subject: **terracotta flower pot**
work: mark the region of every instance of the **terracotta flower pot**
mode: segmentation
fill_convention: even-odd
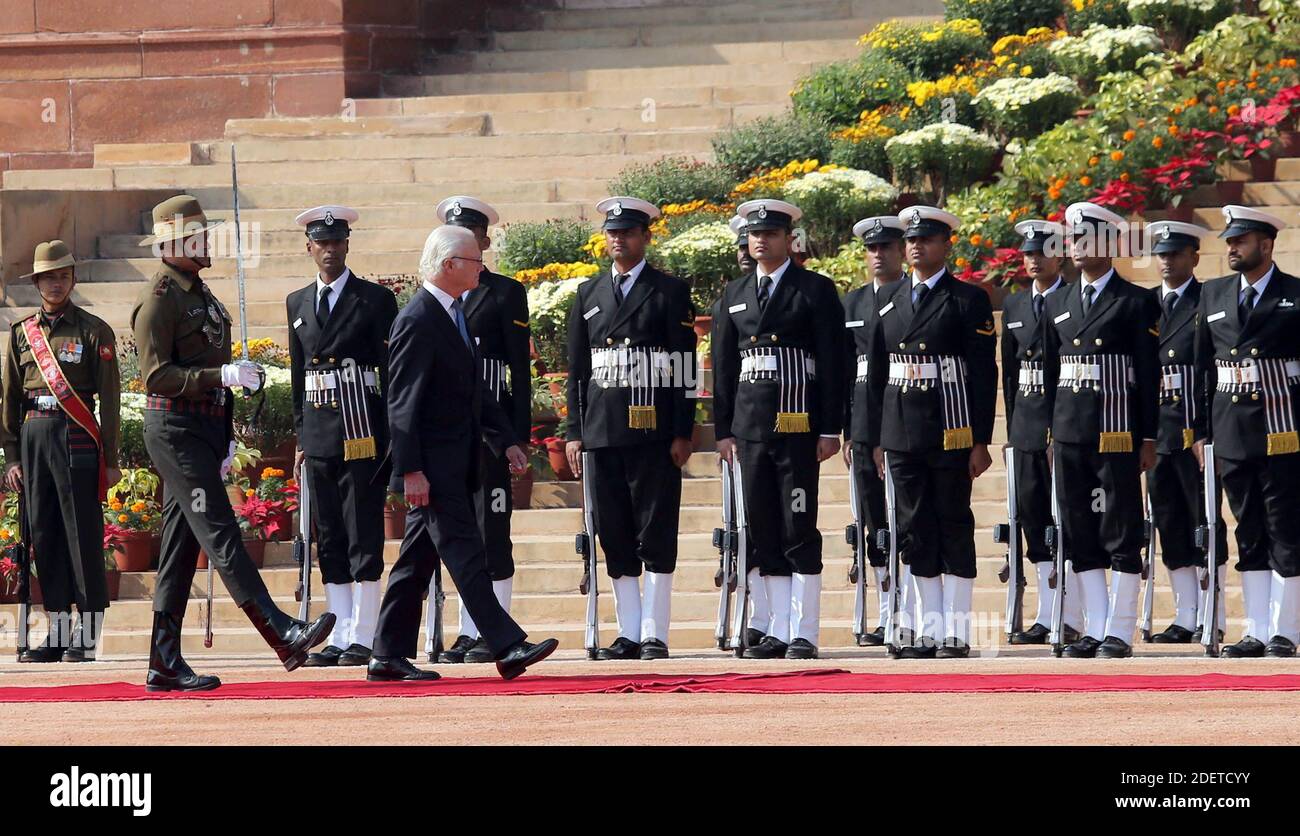
[[[278,542],[286,542],[293,539],[293,516],[291,512],[286,511],[282,511],[274,516],[274,521],[279,524],[277,530],[271,535],[270,540]]]
[[[225,490],[232,508],[237,508],[243,505],[245,498],[242,488],[237,485],[226,485]]]
[[[1240,204],[1243,198],[1245,181],[1220,180],[1216,182],[1215,186],[1220,202],[1225,205],[1232,204]]]
[[[558,480],[567,481],[574,481],[576,477],[569,464],[565,450],[565,439],[556,438],[546,441],[546,448],[550,464]]]
[[[115,569],[110,570],[106,570],[105,575],[107,583],[108,595],[109,601],[115,601],[119,600],[120,592],[121,572]]]
[[[693,326],[698,340],[703,338],[709,334],[711,330],[712,320],[712,315],[697,315],[694,320]]]
[[[266,540],[245,538],[242,541],[245,548],[256,568],[261,569],[264,565]],[[200,549],[196,569],[206,570],[208,566],[208,557],[204,551]]]
[[[1276,166],[1276,158],[1265,158],[1257,154],[1250,158],[1251,167],[1253,180],[1257,182],[1268,182],[1275,180]]]
[[[114,550],[114,559],[120,572],[139,572],[148,570],[152,561],[152,542],[155,533],[144,531],[127,531],[121,535],[121,545]]]
[[[392,540],[399,540],[404,537],[407,512],[405,508],[395,507],[385,507],[384,514],[384,529],[385,539]]]
[[[1300,131],[1296,130],[1288,130],[1280,132],[1279,143],[1280,148],[1278,156],[1291,158],[1300,157]]]
[[[1188,201],[1185,200],[1177,206],[1166,206],[1162,210],[1166,220],[1187,223],[1194,221],[1195,209]]]
[[[534,475],[531,465],[524,473],[513,477],[511,484],[513,509],[518,510],[525,510],[530,508],[534,481]]]

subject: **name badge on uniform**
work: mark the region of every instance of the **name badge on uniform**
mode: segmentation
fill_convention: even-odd
[[[1019,328],[1023,326],[1023,321],[1008,322],[1005,326],[1009,329],[1015,329]]]
[[[747,303],[738,303],[740,304],[733,305],[728,308],[728,312],[733,314],[747,310]]]
[[[862,320],[856,320],[852,321],[846,321],[845,326],[847,328],[854,328],[861,327],[866,323]]]
[[[303,324],[304,320],[300,317],[295,320],[293,324],[293,328],[297,329]]]
[[[80,363],[83,355],[84,347],[80,342],[73,341],[65,344],[58,352],[58,361],[66,363],[75,364]]]
[[[878,311],[878,316],[882,317],[894,309],[894,304],[892,301]]]
[[[1071,313],[1068,311],[1054,318],[1054,324],[1058,324],[1071,318]]]
[[[600,311],[599,306],[595,306],[583,314],[584,320],[589,320]]]
[[[1206,318],[1206,322],[1209,323],[1222,319],[1226,317],[1226,311],[1221,311],[1211,314]]]

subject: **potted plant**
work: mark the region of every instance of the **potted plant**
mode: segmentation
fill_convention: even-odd
[[[407,511],[408,507],[403,495],[395,491],[390,490],[387,494],[384,511],[384,525],[385,539],[403,539],[405,532]]]
[[[534,482],[534,466],[531,460],[529,466],[521,473],[511,475],[512,505],[515,510],[525,510],[531,507],[531,499]],[[530,459],[536,456],[536,451],[530,457]]]
[[[160,478],[146,468],[132,468],[123,471],[122,479],[108,490],[105,511],[105,523],[118,528],[117,545],[114,551],[117,568],[124,572],[147,571],[152,561],[152,542],[158,535],[162,520],[161,510],[155,498]]]
[[[237,443],[231,467],[225,479],[226,490],[231,506],[235,508],[242,504],[250,487],[250,480],[245,472],[255,469],[261,460],[262,454],[260,450],[246,447],[243,443]]]
[[[1188,193],[1199,185],[1214,182],[1214,163],[1209,157],[1198,153],[1191,153],[1186,156],[1173,158],[1163,165],[1143,170],[1143,175],[1151,187],[1152,202],[1163,207],[1169,219],[1189,223],[1194,215],[1192,207],[1184,202]]]
[[[274,539],[278,541],[284,541],[292,538],[292,516],[298,507],[298,487],[295,480],[286,478],[286,472],[281,468],[267,467],[262,470],[255,494],[259,498],[273,503],[278,509],[276,513],[277,528]]]
[[[558,436],[549,436],[541,440],[547,455],[548,462],[557,479],[564,481],[571,481],[577,478],[569,464],[566,451],[566,439]]]
[[[993,138],[962,124],[940,122],[897,135],[886,142],[886,151],[896,176],[914,193],[920,193],[927,182],[935,205],[944,206],[948,195],[957,193],[988,176],[993,169],[995,158],[1001,151],[1001,144]]]
[[[698,359],[699,368],[703,370],[712,370],[711,341],[711,333],[706,333],[699,337],[696,348],[696,355]],[[699,322],[698,316],[695,322]]]
[[[104,527],[103,544],[103,555],[109,602],[119,600],[120,590],[121,572],[118,567],[116,555],[121,543],[122,530],[116,524],[106,523]]]
[[[254,493],[235,509],[243,539],[243,545],[256,567],[262,568],[264,564],[266,542],[279,531],[278,517],[281,510],[278,503],[263,499]]]

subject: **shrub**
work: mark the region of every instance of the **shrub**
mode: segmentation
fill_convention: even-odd
[[[1119,29],[1094,24],[1078,36],[1067,37],[1054,42],[1049,49],[1058,66],[1064,73],[1077,79],[1095,82],[1103,74],[1133,70],[1142,57],[1163,51],[1162,43],[1155,30],[1147,26],[1135,26]]]
[[[544,281],[530,286],[527,292],[533,343],[549,372],[567,370],[567,321],[578,287],[588,280],[585,276],[554,281]]]
[[[720,294],[725,281],[739,273],[736,257],[735,236],[725,221],[697,225],[657,245],[650,256],[659,268],[688,282],[691,287],[692,299],[698,311],[707,311]]]
[[[249,447],[270,451],[283,444],[294,440],[295,434],[290,373],[289,369],[267,366],[264,394],[250,398],[236,398],[234,406],[236,438]],[[257,423],[251,423],[252,414],[256,406],[258,397],[264,398]]]
[[[882,214],[893,209],[899,193],[892,185],[871,172],[847,169],[836,169],[810,173],[788,183],[785,188],[785,199],[800,207],[804,213],[801,223],[811,244],[811,252],[832,252],[852,239],[851,229],[854,223],[862,218]]]
[[[794,111],[804,117],[818,119],[836,128],[856,123],[862,112],[897,101],[903,96],[909,77],[906,69],[901,65],[877,53],[868,51],[856,59],[828,64],[817,69],[797,83],[791,97]]]
[[[954,194],[988,175],[1000,148],[998,141],[963,124],[937,123],[899,135],[887,141],[886,151],[898,179],[919,191],[928,177],[935,203],[941,206],[948,194]]]
[[[866,261],[866,250],[860,239],[855,238],[838,250],[835,255],[808,259],[803,266],[807,269],[826,276],[832,279],[840,293],[843,294],[866,283],[870,279]]]
[[[1180,51],[1193,36],[1225,19],[1232,12],[1234,4],[1229,0],[1127,0],[1128,11],[1134,23],[1148,25],[1161,34],[1169,48]]]
[[[948,0],[945,4],[945,20],[964,19],[979,20],[986,35],[992,39],[1025,32],[1034,27],[1054,26],[1062,11],[1061,0]]]
[[[660,206],[673,203],[685,203],[696,200],[719,202],[726,198],[734,180],[725,168],[719,165],[697,161],[686,157],[666,157],[650,163],[634,164],[623,169],[617,178],[609,182],[611,194],[635,197]]]
[[[885,21],[860,39],[860,43],[899,63],[916,76],[926,79],[934,79],[950,72],[958,65],[979,58],[987,58],[990,53],[990,46],[979,20],[956,19],[934,24],[909,24],[894,20]]]
[[[886,179],[892,178],[892,169],[889,164],[885,149],[887,138],[877,137],[868,137],[856,140],[843,137],[832,137],[829,159],[831,164],[848,168],[872,172]]]
[[[993,128],[1010,137],[1031,138],[1070,117],[1077,109],[1083,100],[1082,92],[1074,81],[1064,76],[1053,74],[1044,78],[1008,78],[999,80],[982,91],[974,100],[977,110]]]
[[[506,226],[498,258],[499,271],[506,274],[512,274],[525,269],[536,269],[552,263],[570,263],[582,260],[582,248],[587,242],[590,232],[590,224],[585,221],[570,219],[553,219],[540,223],[517,223]]]
[[[1116,28],[1121,28],[1131,25],[1132,20],[1129,14],[1126,0],[1066,0],[1066,22],[1068,31],[1077,35],[1094,25],[1099,25]]]
[[[830,149],[827,124],[820,119],[791,112],[778,117],[764,117],[733,128],[714,139],[713,146],[717,162],[724,166],[738,179],[746,177],[762,168],[775,168],[795,159],[826,159]]]

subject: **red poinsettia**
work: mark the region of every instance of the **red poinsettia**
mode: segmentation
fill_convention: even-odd
[[[115,550],[121,546],[126,530],[112,523],[105,523],[102,546],[105,553]]]
[[[18,566],[10,557],[6,556],[0,559],[0,581],[9,582],[17,578],[18,571]]]
[[[1187,156],[1174,158],[1164,165],[1143,170],[1143,175],[1152,185],[1152,191],[1162,195],[1166,205],[1175,206],[1181,201],[1182,195],[1202,182],[1211,182],[1214,163],[1211,158],[1202,154],[1190,154]]]
[[[985,281],[996,283],[1004,286],[1017,282],[1027,281],[1029,277],[1024,267],[1023,255],[1018,249],[1009,247],[997,248],[993,256],[985,260]]]
[[[1111,181],[1091,198],[1091,202],[1098,205],[1123,210],[1128,213],[1141,212],[1146,208],[1148,197],[1148,188],[1143,184],[1117,179]],[[1049,220],[1060,220],[1060,218],[1049,218]]]
[[[242,529],[255,535],[258,539],[267,540],[280,529],[279,518],[283,508],[283,503],[260,498],[255,494],[246,497],[245,502],[235,510]]]

